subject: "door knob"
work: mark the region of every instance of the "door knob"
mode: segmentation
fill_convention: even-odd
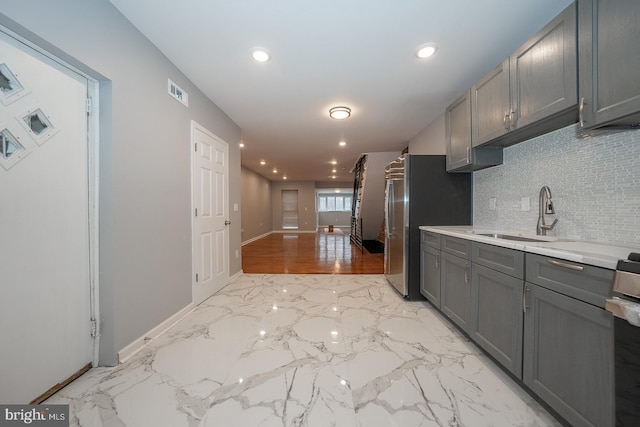
[[[225,220],[225,225],[230,225],[231,223],[231,221],[227,220]]]

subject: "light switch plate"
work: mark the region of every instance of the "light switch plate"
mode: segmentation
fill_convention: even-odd
[[[521,210],[524,211],[530,211],[530,198],[528,197],[522,197],[521,200]]]
[[[239,206],[238,203],[234,203],[233,205],[234,211],[238,212],[237,211],[239,210]]]

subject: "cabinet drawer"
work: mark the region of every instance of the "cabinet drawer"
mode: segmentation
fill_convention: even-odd
[[[564,260],[527,253],[526,258],[526,281],[594,305],[604,309],[606,299],[611,293],[614,275],[614,271]]]
[[[471,259],[471,250],[472,242],[469,240],[447,236],[442,235],[441,240],[441,250],[459,257],[469,260]]]
[[[482,243],[473,242],[472,247],[472,260],[473,262],[520,279],[524,278],[524,253],[520,251]]]
[[[441,235],[436,233],[431,232],[429,231],[421,230],[421,243],[428,246],[432,247],[436,249],[440,249],[441,239]]]

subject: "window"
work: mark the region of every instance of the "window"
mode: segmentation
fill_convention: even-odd
[[[348,195],[318,194],[318,212],[341,211],[351,211],[352,196]]]
[[[281,190],[282,216],[282,229],[298,229],[298,190]]]

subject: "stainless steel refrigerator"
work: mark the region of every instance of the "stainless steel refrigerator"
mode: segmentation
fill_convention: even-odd
[[[468,225],[472,223],[471,173],[446,173],[446,157],[442,155],[417,155],[405,154],[392,162],[385,168],[385,245],[384,249],[385,275],[390,284],[394,286],[402,296],[408,299],[421,299],[420,290],[420,233],[419,226],[438,225]]]

